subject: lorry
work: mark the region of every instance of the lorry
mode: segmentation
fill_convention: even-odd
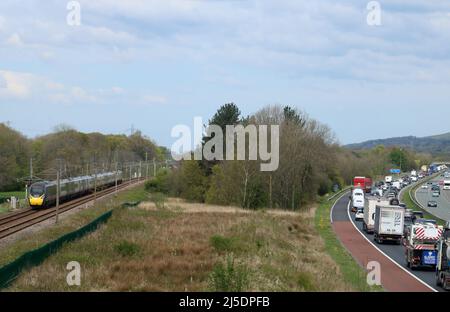
[[[364,208],[365,198],[363,189],[357,188],[352,191],[351,201],[352,199],[352,211],[355,212],[359,209],[363,209]]]
[[[397,205],[385,205],[381,204],[376,206],[375,212],[374,235],[374,239],[377,243],[381,244],[387,241],[392,241],[398,244],[401,244],[402,239],[404,232],[404,222],[405,208]]]
[[[372,183],[373,185],[372,179],[367,177],[358,176],[353,178],[353,188],[358,188],[362,189],[365,193],[370,193],[372,188]]]
[[[375,233],[374,232],[375,218],[375,212],[377,204],[378,205],[389,205],[389,201],[380,199],[375,197],[371,197],[366,199],[364,210],[363,225],[363,229],[366,233],[371,234]]]
[[[385,178],[385,182],[389,184],[392,183],[393,179],[393,177],[391,176],[386,176]]]
[[[410,175],[415,177],[416,175],[417,177],[417,171],[416,170],[412,170]]]
[[[450,243],[450,225],[448,221],[437,247],[437,253],[436,276],[436,284],[441,287],[448,291],[450,290],[450,247],[449,249]]]
[[[426,268],[426,267],[435,269],[437,262],[437,247],[443,232],[443,227],[427,221],[420,223],[417,222],[412,224],[408,227],[404,241],[406,262],[408,267],[412,269],[422,267]]]

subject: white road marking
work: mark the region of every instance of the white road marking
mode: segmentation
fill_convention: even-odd
[[[330,211],[330,223],[333,224],[333,216],[332,218],[333,210],[334,208],[341,198],[345,196],[345,195],[349,193],[347,192],[346,192],[340,196],[335,202],[332,207]]]

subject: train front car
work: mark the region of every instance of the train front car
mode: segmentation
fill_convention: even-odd
[[[44,182],[36,182],[30,186],[29,191],[28,199],[29,205],[33,208],[37,208],[44,207],[45,205],[46,187],[46,183]]]

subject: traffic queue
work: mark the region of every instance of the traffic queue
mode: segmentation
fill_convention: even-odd
[[[392,176],[386,176],[383,181],[372,183],[372,179],[365,177],[355,177],[351,195],[351,210],[354,214],[355,222],[362,222],[362,230],[369,235],[373,235],[373,240],[378,244],[384,244],[388,243],[402,245],[404,249],[405,259],[405,265],[412,270],[434,269],[436,273],[436,284],[446,290],[450,290],[450,241],[450,221],[443,226],[438,224],[436,220],[425,218],[423,211],[414,211],[401,202],[399,195],[402,189],[413,183],[420,183],[428,174],[421,172],[412,171],[410,175],[399,175],[396,179]],[[433,192],[437,192],[435,184],[422,183],[433,188]],[[444,172],[441,176],[450,177],[450,172]],[[447,170],[444,166],[441,170]],[[438,185],[439,191],[440,195],[440,186]]]

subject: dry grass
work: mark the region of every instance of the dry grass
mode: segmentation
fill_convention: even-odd
[[[248,271],[248,291],[350,291],[355,289],[350,285],[345,283],[339,268],[325,251],[324,244],[314,227],[314,210],[304,213],[262,212],[251,212],[231,207],[221,207],[186,203],[172,198],[166,204],[166,209],[157,209],[153,204],[147,203],[135,208],[122,209],[116,212],[107,224],[94,233],[65,247],[38,267],[26,272],[11,286],[10,291],[144,291],[198,291],[211,290],[211,273],[218,264],[225,262],[230,255]],[[82,265],[82,281],[80,287],[69,287],[66,283],[66,263],[76,260]]]

